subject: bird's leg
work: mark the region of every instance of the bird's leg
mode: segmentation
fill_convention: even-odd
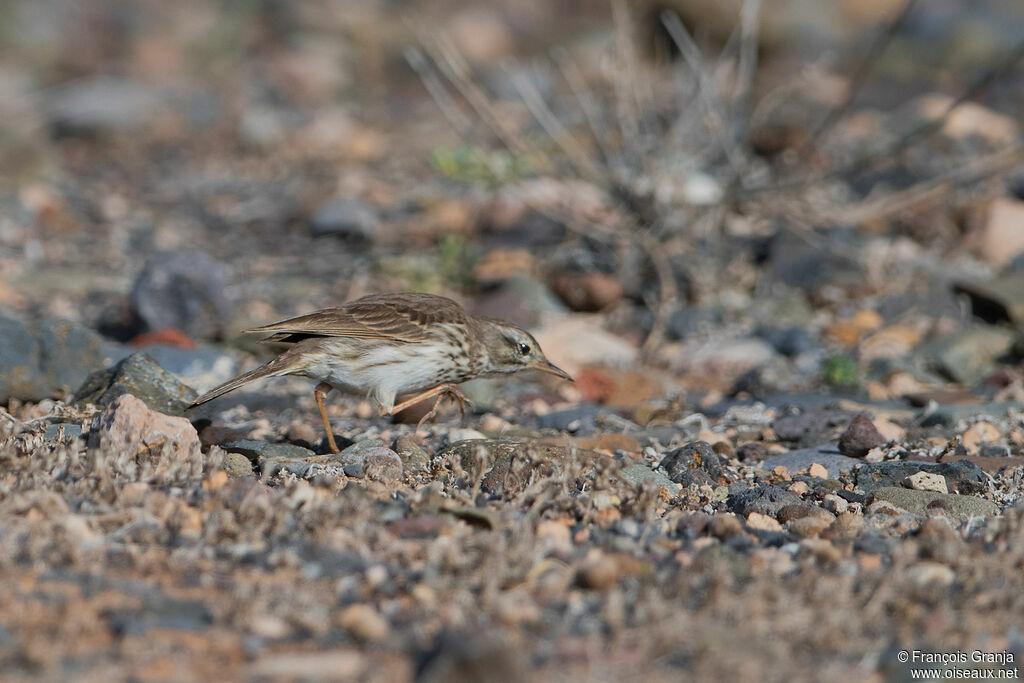
[[[458,402],[461,414],[464,419],[466,412],[466,406],[472,404],[459,390],[456,385],[447,382],[404,401],[393,407],[390,413],[392,415],[420,402],[432,397],[437,397],[430,411],[423,416],[417,424],[416,429],[417,433],[422,424],[428,419],[434,416],[443,397],[447,395]]]
[[[316,386],[314,391],[315,399],[319,409],[323,422],[330,450],[334,455],[340,452],[335,442],[326,409],[325,399],[327,394],[331,391],[333,387],[325,382],[322,382]]]

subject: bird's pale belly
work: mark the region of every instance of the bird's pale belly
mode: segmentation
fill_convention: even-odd
[[[335,350],[307,354],[303,367],[294,373],[324,382],[339,390],[372,398],[385,413],[393,406],[397,395],[422,391],[447,382],[462,382],[474,376],[466,366],[456,367],[446,355],[444,349],[426,350],[420,345],[392,345],[367,349],[360,349],[361,353],[339,353]]]

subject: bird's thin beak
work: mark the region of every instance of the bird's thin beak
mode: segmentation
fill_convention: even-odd
[[[546,361],[536,361],[529,363],[530,367],[546,373],[554,375],[571,382],[575,380],[566,372],[549,361],[545,360]]]

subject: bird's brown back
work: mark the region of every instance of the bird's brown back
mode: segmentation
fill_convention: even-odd
[[[371,294],[336,308],[331,308],[251,329],[246,332],[270,334],[262,341],[292,344],[313,337],[345,337],[380,340],[401,343],[414,343],[434,338],[437,325],[455,324],[473,327],[473,320],[458,303],[446,297],[419,293]]]

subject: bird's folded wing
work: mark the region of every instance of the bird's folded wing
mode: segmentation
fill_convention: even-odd
[[[246,332],[271,334],[265,341],[296,341],[291,335],[310,336],[345,337],[410,342],[422,341],[432,336],[430,322],[449,322],[437,319],[436,310],[428,321],[422,311],[414,307],[388,305],[378,301],[371,304],[360,304],[356,302],[340,308],[326,309],[302,316],[251,329]],[[466,316],[459,308],[452,317],[451,323],[456,318]]]

